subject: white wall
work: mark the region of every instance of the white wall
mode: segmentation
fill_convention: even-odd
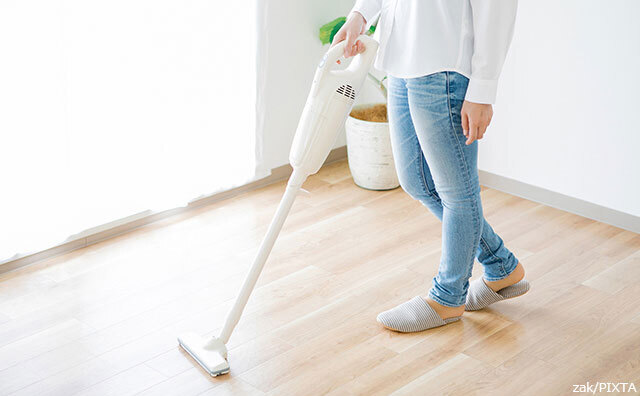
[[[264,125],[264,161],[267,168],[274,168],[288,163],[288,154],[302,109],[306,100],[316,67],[328,47],[321,44],[318,38],[318,31],[320,26],[340,16],[345,16],[353,6],[354,0],[269,0],[265,6],[266,12],[264,29],[267,61],[264,77],[264,90],[262,98],[265,112]],[[366,90],[358,101],[381,101],[371,83],[367,85]],[[346,145],[343,131],[340,135],[335,147]]]
[[[598,1],[594,0],[536,1],[521,1],[514,40],[503,72],[493,124],[480,145],[480,169],[636,216],[640,216],[640,155],[635,154],[640,146],[640,73],[640,23],[640,2],[633,0]],[[267,60],[265,103],[266,108],[264,154],[267,167],[274,168],[288,163],[288,152],[317,62],[327,48],[320,45],[317,36],[317,27],[336,17],[347,13],[354,0],[270,0],[267,6]],[[368,84],[364,102],[376,100],[375,91]],[[342,134],[335,147],[346,144]]]
[[[568,0],[562,1],[541,0],[535,1],[520,1],[515,36],[502,76],[493,124],[480,145],[480,169],[636,216],[640,216],[640,94],[640,23],[640,2],[633,0],[600,1],[592,0]]]

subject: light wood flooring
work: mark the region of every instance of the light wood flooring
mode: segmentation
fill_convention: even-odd
[[[398,334],[383,329],[375,320],[376,314],[428,290],[438,267],[440,251],[440,224],[434,216],[400,189],[384,192],[367,191],[354,186],[345,161],[329,165],[307,181],[289,217],[229,346],[231,374],[211,379],[178,348],[175,335],[190,329],[204,335],[217,334],[284,189],[284,182],[164,220],[107,241],[0,276],[0,395],[325,395],[539,395],[572,394],[573,384],[603,382],[633,382],[640,388],[640,235],[490,189],[482,189],[485,216],[524,265],[533,288],[526,296],[466,315],[459,322],[417,334]],[[481,276],[481,265],[475,264],[474,277]]]

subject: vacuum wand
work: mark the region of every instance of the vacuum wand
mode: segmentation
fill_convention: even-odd
[[[227,316],[225,324],[218,338],[226,344],[239,320],[258,279],[275,242],[295,200],[297,193],[308,176],[298,174],[294,171],[290,178],[283,196],[266,234],[260,246],[253,263],[245,279],[241,289],[231,310]]]
[[[192,332],[178,337],[179,345],[200,365],[212,376],[228,373],[230,369],[227,359],[227,350],[226,345],[241,316],[295,199],[297,193],[308,176],[317,173],[325,161],[339,134],[367,75],[377,51],[378,43],[370,37],[363,35],[358,38],[365,46],[365,51],[357,55],[348,67],[342,70],[336,68],[337,61],[341,58],[344,51],[345,41],[334,46],[325,54],[316,71],[310,92],[298,125],[289,156],[289,161],[293,168],[293,172],[287,184],[285,192],[232,308],[228,314],[223,328],[219,336],[206,339]]]

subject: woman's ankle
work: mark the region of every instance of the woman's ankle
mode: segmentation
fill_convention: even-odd
[[[427,302],[436,312],[443,320],[448,318],[461,316],[465,311],[465,306],[463,305],[456,307],[451,307],[443,305],[437,302],[429,297],[423,297]]]
[[[491,289],[496,292],[504,288],[512,285],[522,280],[525,275],[525,271],[523,265],[519,261],[516,267],[508,276],[503,279],[495,281],[491,281],[483,280]]]

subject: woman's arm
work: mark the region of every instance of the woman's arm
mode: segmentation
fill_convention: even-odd
[[[344,40],[347,41],[345,46],[344,55],[347,58],[355,55],[364,51],[364,46],[360,41],[356,42],[357,37],[365,32],[371,25],[381,10],[382,0],[358,0],[348,15],[347,20],[340,30],[334,35],[332,46]]]
[[[517,6],[517,0],[471,0],[474,34],[474,47],[471,65],[471,76],[467,90],[466,100],[473,102],[491,104],[495,103],[498,81],[513,35]]]
[[[465,97],[465,101],[462,111],[462,123],[465,134],[468,138],[466,144],[471,144],[474,140],[482,138],[491,120],[493,112],[491,106],[495,101],[499,77],[512,39],[515,22],[517,6],[517,0],[470,0],[472,11],[474,31],[474,50],[471,63],[471,76]]]
[[[366,22],[366,28],[369,28],[379,14],[381,10],[382,4],[382,0],[357,0],[349,15],[354,12],[360,13],[364,18]]]

